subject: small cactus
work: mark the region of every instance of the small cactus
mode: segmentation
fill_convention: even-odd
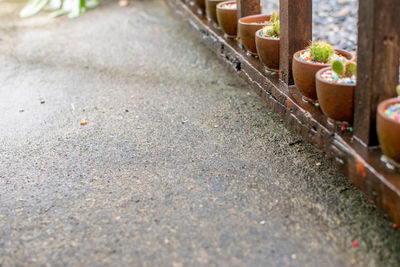
[[[332,69],[337,75],[342,76],[344,74],[345,70],[345,66],[341,60],[337,60],[333,61],[332,65]]]
[[[396,88],[398,96],[400,97],[400,86],[399,84]]]
[[[357,74],[357,66],[356,62],[350,61],[345,64],[345,77],[352,77],[352,76]]]
[[[317,62],[326,63],[330,61],[332,56],[334,55],[334,51],[333,47],[329,43],[322,41],[318,41],[313,43],[309,46],[310,54],[310,56],[312,60]]]
[[[280,16],[279,12],[275,12],[275,10],[272,14],[269,22],[272,24],[273,24],[278,21],[279,21],[280,17]]]
[[[263,34],[269,36],[274,37],[278,37],[279,39],[280,33],[280,23],[279,19],[280,17],[279,12],[273,12],[271,16],[271,18],[269,22],[272,25],[268,25],[263,28]]]
[[[332,70],[340,77],[347,77],[349,78],[356,74],[357,70],[357,66],[355,62],[351,61],[345,62],[345,63],[341,60],[337,59],[333,61],[332,66]]]
[[[275,36],[279,37],[280,35],[280,22],[279,20],[277,21],[273,24],[273,28],[275,33]]]

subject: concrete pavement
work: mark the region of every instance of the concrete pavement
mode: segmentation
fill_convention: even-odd
[[[324,159],[323,155],[306,143],[283,123],[244,82],[228,71],[199,41],[190,27],[176,17],[162,0],[135,1],[127,8],[119,8],[115,1],[103,1],[100,7],[75,20],[64,18],[50,19],[44,14],[23,21],[16,16],[24,1],[2,0],[0,4],[0,182],[0,266],[102,266],[107,265],[132,266],[397,266],[400,261],[400,232],[393,229],[389,220]],[[351,246],[354,239],[360,243],[358,247]],[[80,120],[87,120],[87,125],[81,127]]]

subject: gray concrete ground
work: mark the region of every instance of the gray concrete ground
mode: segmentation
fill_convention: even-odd
[[[325,160],[322,154],[306,143],[290,144],[300,140],[299,136],[283,124],[249,88],[246,84],[225,68],[199,41],[190,27],[178,19],[162,0],[136,1],[127,8],[119,8],[114,1],[104,1],[100,7],[75,20],[63,18],[52,20],[43,15],[21,21],[16,16],[24,1],[2,0],[0,4],[0,223],[0,266],[101,266],[106,265],[163,266],[397,266],[400,261],[400,232],[393,229],[389,220]],[[352,247],[352,240],[358,240],[359,247]],[[88,122],[86,126],[79,125],[82,118]]]

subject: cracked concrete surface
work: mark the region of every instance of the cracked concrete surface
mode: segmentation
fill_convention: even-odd
[[[201,43],[190,27],[178,19],[162,0],[135,1],[127,8],[119,8],[115,1],[103,1],[100,7],[75,20],[63,18],[49,20],[44,14],[25,20],[18,19],[17,14],[25,1],[1,0],[0,5],[0,167],[0,266],[102,266],[106,265],[129,266],[390,266],[400,265],[400,233],[392,228],[389,220],[325,160],[323,155],[305,142],[289,145],[302,139],[282,122],[244,82],[231,73]],[[359,248],[352,247],[352,240],[359,240]],[[82,118],[88,122],[86,126],[79,125]]]

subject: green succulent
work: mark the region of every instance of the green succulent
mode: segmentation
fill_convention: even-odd
[[[273,12],[271,16],[270,22],[268,23],[272,25],[268,25],[263,28],[263,32],[265,35],[277,37],[279,38],[280,34],[280,17],[279,12]]]
[[[333,61],[332,66],[332,70],[340,77],[347,77],[349,78],[357,74],[357,65],[356,63],[352,61],[344,62],[341,60],[337,59]]]
[[[275,10],[272,14],[269,22],[272,24],[278,21],[279,21],[280,17],[280,16],[279,12],[275,12]]]
[[[357,73],[357,64],[355,62],[351,61],[350,61],[345,64],[345,77],[352,77],[354,74],[354,77]]]
[[[273,24],[273,28],[275,33],[275,36],[279,37],[280,35],[280,22],[279,20]]]
[[[342,76],[344,74],[345,70],[345,66],[341,60],[337,60],[333,61],[332,65],[332,69],[337,75]]]
[[[313,42],[309,47],[310,52],[310,56],[312,60],[317,62],[324,63],[330,62],[331,59],[334,54],[334,50],[332,46],[328,43],[323,41],[316,41],[318,42]]]

